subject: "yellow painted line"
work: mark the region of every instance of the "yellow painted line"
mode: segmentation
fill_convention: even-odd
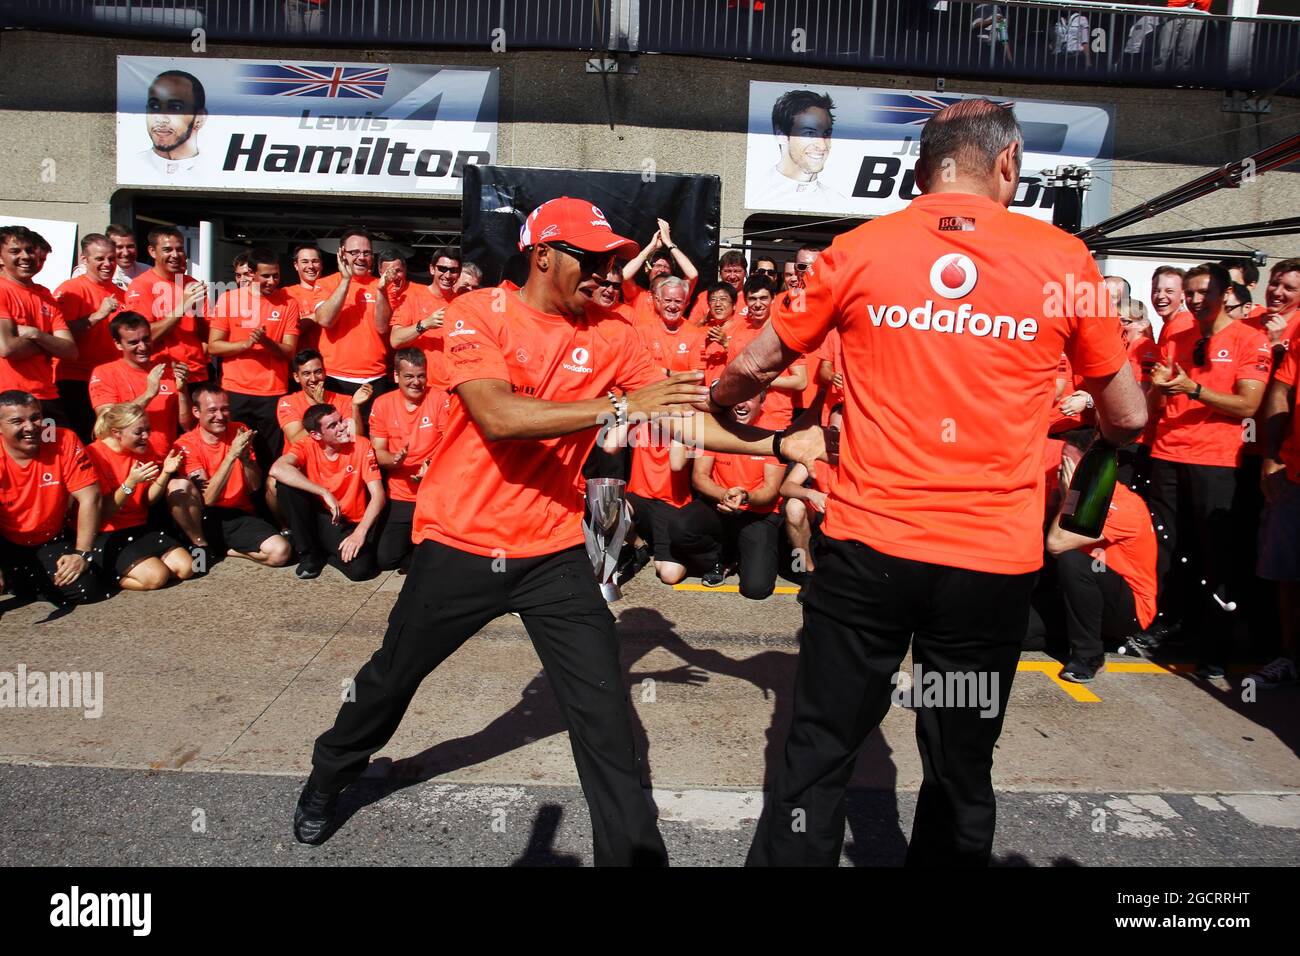
[[[1194,665],[1180,663],[1160,664],[1150,661],[1139,661],[1117,662],[1107,661],[1103,673],[1107,672],[1120,673],[1166,673],[1173,674],[1194,672]]]
[[[701,584],[689,583],[680,583],[672,586],[675,591],[740,593],[738,585],[725,585],[714,588],[707,587]],[[777,586],[773,592],[777,594],[799,594],[800,588],[790,586]]]
[[[1045,674],[1060,688],[1077,702],[1093,703],[1100,702],[1102,700],[1085,686],[1060,679],[1059,674],[1063,669],[1063,665],[1055,661],[1020,661],[1017,666],[1017,671],[1037,671]]]

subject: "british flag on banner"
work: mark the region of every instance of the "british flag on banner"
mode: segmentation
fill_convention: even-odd
[[[871,98],[868,114],[865,118],[867,122],[895,125],[923,126],[933,114],[950,105],[967,98],[963,96],[875,91]],[[1004,108],[1016,106],[1014,101],[994,101]]]
[[[351,66],[279,64],[254,64],[242,66],[240,92],[246,94],[324,98],[381,99],[389,76],[389,69]]]

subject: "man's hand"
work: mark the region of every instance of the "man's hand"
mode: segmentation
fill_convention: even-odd
[[[150,461],[135,460],[123,484],[129,486],[134,491],[135,487],[144,482],[151,481],[158,475],[160,470],[158,463]]]
[[[341,508],[338,502],[332,494],[328,491],[324,491],[321,496],[323,504],[329,513],[333,524],[338,524],[341,516]]]
[[[89,562],[79,554],[71,553],[60,556],[56,563],[56,572],[53,577],[53,583],[59,587],[65,587],[76,582],[79,578],[89,567]]]
[[[443,327],[445,306],[434,312],[429,316],[423,320],[426,331],[430,329],[437,329]]]
[[[119,302],[115,295],[109,295],[102,302],[98,310],[88,318],[92,324],[103,320],[117,310],[119,306]]]
[[[743,511],[749,500],[749,492],[742,487],[737,486],[726,489],[716,509],[725,513],[735,513]]]
[[[1074,417],[1079,415],[1090,406],[1092,401],[1091,397],[1086,391],[1078,390],[1067,396],[1062,400],[1059,407],[1062,415],[1069,417]]]
[[[164,362],[156,365],[152,368],[148,374],[145,398],[146,403],[158,394],[163,376],[168,370],[168,364]]]
[[[1270,348],[1283,344],[1286,340],[1284,334],[1288,323],[1286,319],[1279,315],[1270,313],[1266,317],[1264,323],[1264,329],[1268,336]]]
[[[365,536],[358,528],[340,542],[339,551],[343,562],[347,563],[353,560],[358,554],[365,542]]]
[[[1196,390],[1197,385],[1176,362],[1171,369],[1158,362],[1152,369],[1152,384],[1167,396],[1182,394],[1188,394]]]
[[[393,467],[400,466],[404,460],[409,450],[409,447],[405,447],[393,455],[392,464]]]
[[[782,438],[781,451],[785,460],[803,463],[811,475],[815,470],[815,462],[820,460],[833,464],[838,463],[838,451],[839,429],[821,427],[816,413],[817,409],[813,408],[806,411],[795,420]]]
[[[1064,494],[1070,487],[1076,466],[1074,461],[1068,455],[1063,457],[1058,471],[1059,487],[1062,493],[1062,503],[1064,504],[1065,498]]]
[[[365,383],[358,388],[352,397],[352,403],[354,407],[363,404],[370,399],[374,391],[373,386],[369,383]]]
[[[670,224],[665,220],[661,218],[657,220],[658,228],[658,235],[662,237],[662,241],[665,246],[672,246],[670,228]]]
[[[412,476],[412,481],[419,482],[424,478],[428,471],[431,459],[426,459],[422,464],[418,471]]]
[[[1266,503],[1273,504],[1279,500],[1287,482],[1286,467],[1284,463],[1270,458],[1264,458],[1261,470],[1261,489]]]
[[[812,509],[818,513],[825,513],[825,510],[827,497],[826,493],[815,489],[805,489],[806,502]]]
[[[251,349],[266,339],[266,331],[264,327],[258,326],[251,331],[244,345],[245,350]]]
[[[232,460],[244,457],[250,447],[252,439],[256,433],[256,431],[245,428],[240,430],[231,444],[229,455]]]
[[[25,325],[17,325],[16,329],[19,339],[33,339],[41,334],[39,329],[33,326]]]
[[[722,345],[726,348],[728,338],[722,325],[711,325],[706,334],[706,339]]]
[[[687,417],[694,414],[693,407],[707,401],[708,389],[702,385],[704,373],[699,371],[687,371],[673,374],[662,380],[627,394],[629,419],[636,415],[651,419],[664,416]]]
[[[207,287],[205,283],[199,282],[195,282],[186,286],[182,294],[182,300],[183,312],[189,312],[196,304],[204,299],[207,293]]]
[[[394,262],[388,265],[381,273],[378,284],[378,289],[382,291],[386,290],[389,286],[396,282],[397,263]]]
[[[347,282],[351,275],[351,261],[344,250],[341,247],[337,255],[337,261],[338,271],[343,281]]]
[[[173,374],[178,392],[182,393],[182,402],[185,387],[189,372],[187,364],[183,362],[173,362]]]
[[[321,382],[313,387],[303,389],[313,404],[320,404],[324,403],[326,390],[323,379]]]
[[[162,472],[167,478],[171,478],[180,470],[184,463],[184,452],[178,448],[173,448],[168,454],[165,459],[162,468]]]

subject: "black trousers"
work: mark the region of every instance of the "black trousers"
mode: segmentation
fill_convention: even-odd
[[[748,865],[837,865],[845,829],[845,790],[862,743],[888,711],[898,669],[911,643],[914,664],[932,673],[983,675],[996,700],[996,714],[975,705],[918,707],[916,733],[924,773],[907,858],[908,865],[988,865],[995,827],[995,797],[991,781],[992,760],[1026,628],[1035,574],[1001,575],[934,565],[886,555],[862,543],[823,537],[814,547],[816,570],[804,592],[804,625],[796,677],[790,733],[748,857]]]
[[[327,792],[337,791],[361,775],[369,758],[392,737],[422,680],[492,619],[510,610],[519,613],[545,670],[565,722],[593,827],[594,857],[597,865],[664,864],[667,854],[641,783],[639,762],[634,747],[627,688],[613,618],[602,599],[584,549],[578,546],[547,556],[504,560],[471,554],[427,540],[415,548],[408,576],[391,615],[382,646],[355,676],[355,700],[343,703],[334,726],[317,740],[313,756],[312,784]]]
[[[1150,446],[1136,442],[1120,447],[1117,451],[1118,466],[1117,482],[1125,485],[1146,501],[1149,495],[1151,459],[1150,454]]]
[[[336,393],[351,396],[364,384],[370,384],[373,389],[370,399],[361,404],[360,426],[363,432],[368,436],[368,425],[370,410],[374,400],[381,395],[396,388],[396,384],[389,374],[384,374],[366,383],[351,382],[327,376],[325,382],[326,389]]]
[[[1260,483],[1262,460],[1261,455],[1243,454],[1241,464],[1235,469],[1235,489],[1232,507],[1232,521],[1234,538],[1229,587],[1240,608],[1238,613],[1244,616],[1254,648],[1259,651],[1272,647],[1280,630],[1277,587],[1275,583],[1261,578],[1255,573],[1258,559],[1261,519],[1265,503]]]
[[[739,587],[741,595],[749,599],[762,600],[774,592],[779,560],[779,540],[782,520],[779,513],[761,514],[748,512],[730,513],[719,512],[712,502],[697,499],[679,510],[670,523],[671,548],[697,567],[710,567],[731,558],[739,561]]]
[[[1156,528],[1158,548],[1157,576],[1160,610],[1166,623],[1180,619],[1199,632],[1202,662],[1224,664],[1228,663],[1234,620],[1213,598],[1215,594],[1228,601],[1234,537],[1232,508],[1236,486],[1235,468],[1177,463],[1153,457],[1152,461],[1149,505]]]
[[[56,383],[60,402],[73,430],[84,445],[93,442],[93,430],[96,416],[90,401],[88,391],[88,381],[70,380],[60,380]]]
[[[0,566],[4,572],[6,586],[13,594],[41,598],[60,606],[97,602],[108,596],[108,591],[94,562],[71,585],[57,586],[53,581],[59,558],[75,552],[74,542],[67,535],[61,534],[39,546],[22,546],[0,537]]]
[[[250,395],[228,391],[231,415],[234,420],[241,422],[256,432],[253,439],[254,457],[265,475],[270,469],[284,449],[283,432],[276,415],[276,409],[279,401],[279,397]]]
[[[415,502],[394,500],[390,498],[380,522],[382,527],[377,540],[377,563],[380,571],[388,571],[398,568],[412,551],[412,530]]]
[[[310,555],[322,557],[352,581],[361,581],[373,578],[378,574],[375,541],[378,535],[377,523],[371,529],[362,548],[351,562],[343,562],[338,545],[356,528],[357,524],[341,518],[339,524],[333,524],[318,497],[280,483],[278,487],[278,501],[290,528],[294,546],[301,558]]]
[[[1096,658],[1104,655],[1106,640],[1119,641],[1142,630],[1136,618],[1135,600],[1131,588],[1121,575],[1102,566],[1095,568],[1096,560],[1089,552],[1075,550],[1056,556],[1057,579],[1065,611],[1066,631],[1072,655],[1082,658]]]

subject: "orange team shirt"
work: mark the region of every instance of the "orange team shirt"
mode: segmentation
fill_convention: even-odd
[[[429,388],[422,402],[414,409],[408,409],[405,396],[399,389],[377,397],[371,407],[369,425],[371,439],[385,438],[389,452],[395,454],[406,447],[407,455],[399,468],[386,470],[389,498],[398,501],[416,501],[420,483],[413,477],[431,456],[441,438],[446,422],[449,397],[442,389]]]
[[[1145,629],[1155,619],[1157,587],[1156,572],[1158,547],[1150,513],[1144,501],[1126,486],[1117,483],[1102,532],[1103,562],[1108,569],[1119,574],[1129,586],[1133,594],[1138,623]],[[1090,553],[1098,546],[1092,545],[1079,549]]]
[[[324,445],[307,435],[290,447],[287,454],[292,454],[297,460],[299,468],[308,479],[329,491],[339,503],[342,516],[350,522],[357,523],[363,518],[367,504],[367,482],[383,479],[372,446],[366,438],[360,437],[340,448],[338,457],[331,461],[325,454]]]
[[[97,477],[94,467],[74,432],[56,427],[54,441],[40,443],[36,457],[22,466],[6,451],[0,451],[0,535],[14,544],[30,547],[44,544],[59,534],[64,526],[71,494],[96,483]]]
[[[765,471],[767,466],[777,464],[777,460],[769,456],[743,454],[715,453],[713,466],[711,474],[714,481],[725,489],[736,487],[744,488],[752,494],[763,487],[765,483]],[[761,507],[746,505],[744,510],[759,514],[767,514],[775,512],[780,500],[779,496],[768,505]]]
[[[94,466],[101,493],[105,500],[106,508],[118,488],[123,485],[136,461],[155,461],[161,466],[161,459],[150,451],[140,455],[125,449],[120,452],[114,451],[101,439],[86,447],[86,452]],[[147,496],[151,481],[141,481],[135,487],[132,495],[108,519],[101,519],[101,530],[108,532],[141,526],[148,523],[148,507]]]
[[[115,360],[120,356],[110,332],[110,321],[124,310],[122,291],[110,281],[102,282],[84,274],[65,281],[54,291],[54,297],[61,307],[65,321],[70,322],[87,318],[99,310],[105,299],[112,295],[118,298],[118,308],[80,334],[74,333],[78,350],[77,359],[54,359],[55,375],[57,381],[88,381],[94,368]]]
[[[633,325],[637,327],[644,325],[663,324],[654,306],[654,297],[648,290],[632,280],[625,280],[622,286],[624,304],[630,309],[629,316]],[[690,282],[687,295],[688,304],[695,287],[695,282]],[[688,310],[687,322],[697,317],[693,310]]]
[[[10,319],[17,326],[30,326],[48,333],[68,328],[61,308],[50,291],[40,284],[23,285],[0,275],[0,319]],[[15,389],[28,392],[40,399],[57,399],[58,393],[55,383],[53,356],[34,345],[29,353],[15,358],[0,358],[0,391]]]
[[[1071,273],[1077,286],[1098,288],[1103,280],[1084,244],[1053,226],[1013,213],[985,197],[943,193],[921,195],[902,211],[877,218],[837,238],[815,263],[801,304],[779,295],[771,320],[785,345],[803,354],[815,352],[832,326],[838,326],[848,375],[839,473],[833,485],[823,531],[832,538],[859,541],[895,557],[1007,575],[1033,572],[1042,565],[1043,449],[1061,353],[1067,351],[1077,374],[1106,377],[1122,369],[1126,360],[1117,317],[1098,316],[1066,298],[1061,309],[1048,309],[1043,287],[1062,286]],[[952,229],[954,217],[965,217],[964,229]]]
[[[342,307],[332,325],[321,330],[318,346],[329,375],[352,379],[372,379],[382,376],[387,369],[388,345],[379,335],[374,326],[374,310],[378,294],[378,280],[375,276],[358,277],[353,275]],[[341,275],[337,273],[320,280],[317,286],[331,296],[341,283]]]
[[[1178,463],[1234,467],[1239,463],[1243,444],[1243,419],[1216,411],[1187,395],[1169,396],[1157,422],[1151,457]],[[1267,383],[1271,369],[1271,353],[1264,334],[1239,322],[1233,322],[1211,337],[1206,348],[1206,366],[1197,367],[1194,360],[1195,344],[1202,336],[1198,325],[1183,329],[1161,346],[1162,361],[1170,367],[1177,362],[1192,380],[1211,390],[1232,394],[1239,379]]]
[[[89,397],[92,408],[97,409],[108,404],[132,402],[147,390],[149,372],[133,366],[125,359],[120,359],[97,367],[93,370],[89,383]],[[160,458],[164,458],[177,437],[179,426],[179,399],[174,376],[170,367],[162,376],[158,393],[145,407],[151,430],[149,444],[151,452]]]
[[[300,335],[298,345],[298,351],[309,348],[314,349],[318,348],[319,328],[312,319],[318,306],[330,296],[322,290],[319,282],[313,287],[309,288],[300,283],[292,286],[285,287],[283,291],[298,303],[300,314]]]
[[[427,319],[435,312],[446,307],[449,302],[426,286],[409,283],[400,295],[389,295],[393,310],[390,325],[394,327],[412,327]],[[428,383],[432,389],[445,390],[447,382],[447,368],[444,349],[445,341],[443,328],[428,329],[407,345],[421,349],[426,357]]]
[[[529,557],[554,553],[583,543],[584,486],[581,470],[596,441],[597,427],[550,439],[487,442],[458,397],[452,399],[445,433],[419,491],[413,526],[413,541],[435,540],[473,554]],[[506,296],[504,312],[493,311],[493,289],[463,293],[448,310],[445,319],[451,392],[463,383],[484,378],[509,381],[516,394],[548,401],[569,402],[602,398],[615,386],[631,391],[663,379],[627,322],[607,315],[574,319],[538,312],[515,296]]]
[[[313,404],[305,391],[300,390],[283,397],[277,405],[276,413],[278,423],[286,434],[284,450],[288,451],[291,444],[287,437],[287,426],[291,423],[301,424],[306,411]],[[351,397],[326,390],[324,394],[324,402],[333,405],[343,419],[352,419],[353,407]]]
[[[648,422],[634,429],[630,439],[633,450],[627,492],[644,498],[661,501],[679,508],[692,501],[691,474],[691,460],[687,460],[684,468],[676,472],[671,469],[669,457],[671,438],[666,429],[653,428]]]
[[[184,453],[183,475],[189,476],[201,471],[203,480],[211,480],[216,474],[229,452],[234,438],[247,426],[230,420],[227,432],[221,436],[208,435],[198,426],[183,434],[176,440],[175,447]],[[219,498],[208,507],[229,508],[251,513],[254,509],[242,459],[236,459]],[[218,439],[210,444],[204,436]]]
[[[1280,453],[1280,459],[1285,464],[1289,480],[1300,484],[1300,415],[1293,409],[1290,420],[1291,430],[1284,440]],[[1287,354],[1277,369],[1276,378],[1291,389],[1295,389],[1300,378],[1300,336],[1290,342]]]
[[[1166,323],[1162,325],[1157,338],[1157,345],[1163,347],[1170,337],[1183,329],[1192,327],[1196,324],[1191,312],[1184,307],[1175,312]]]
[[[225,292],[218,300],[211,315],[210,329],[225,331],[229,342],[236,343],[247,340],[255,328],[264,328],[267,340],[279,343],[298,334],[300,310],[297,301],[281,290],[265,295],[251,293],[244,287]],[[258,344],[246,352],[222,357],[222,386],[230,392],[258,396],[279,396],[287,393],[289,378],[289,361],[267,344]]]
[[[775,429],[782,429],[790,424],[793,416],[794,396],[802,396],[802,392],[768,387],[760,416],[753,423],[759,427]],[[733,361],[761,332],[763,325],[755,326],[745,319],[741,319],[731,331],[728,349],[728,362]],[[801,358],[782,372],[782,376],[793,374],[795,368],[805,364]]]
[[[183,361],[188,367],[188,384],[208,380],[207,336],[203,318],[205,304],[201,301],[188,313],[159,341],[159,348],[176,361]],[[132,281],[126,293],[125,308],[145,316],[151,323],[157,323],[180,303],[185,287],[199,281],[190,275],[161,277],[151,268]]]
[[[1288,318],[1281,339],[1282,346],[1288,349],[1291,342],[1300,332],[1300,309],[1295,309]],[[1267,335],[1265,328],[1265,319],[1269,313],[1262,306],[1258,308],[1242,321],[1243,324]]]
[[[645,324],[635,329],[638,338],[649,354],[651,361],[656,368],[676,372],[704,369],[705,361],[704,339],[707,330],[684,320],[672,331],[656,316],[655,322]]]

